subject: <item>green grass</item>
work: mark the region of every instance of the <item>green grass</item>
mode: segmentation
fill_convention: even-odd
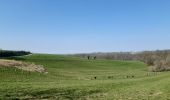
[[[33,63],[44,65],[48,72],[48,74],[33,73],[29,73],[25,71],[17,70],[9,68],[5,68],[1,67],[0,70],[0,98],[9,100],[18,99],[48,99],[55,100],[53,99],[66,100],[98,100],[141,100],[139,99],[146,100],[170,100],[170,72],[163,72],[159,73],[149,72],[147,67],[144,63],[136,61],[123,61],[101,60],[90,60],[79,58],[67,56],[57,55],[49,55],[35,54],[30,56],[10,58],[10,59],[14,59],[21,60],[28,62],[35,62]],[[129,78],[126,77],[129,76]]]

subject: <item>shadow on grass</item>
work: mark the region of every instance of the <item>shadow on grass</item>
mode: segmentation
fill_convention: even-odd
[[[0,57],[0,59],[5,59],[12,60],[25,61],[26,59],[22,57]]]
[[[11,94],[4,95],[4,98],[10,100],[26,100],[35,99],[33,100],[40,99],[52,99],[57,100],[55,99],[60,100],[66,99],[69,100],[76,100],[82,98],[80,99],[85,99],[90,96],[93,95],[101,93],[104,93],[100,90],[97,90],[93,89],[95,90],[81,89],[50,89],[48,90],[40,91],[30,92],[32,91],[21,93],[22,94],[18,93],[21,95],[16,94],[10,95]],[[96,96],[95,97],[96,99]]]

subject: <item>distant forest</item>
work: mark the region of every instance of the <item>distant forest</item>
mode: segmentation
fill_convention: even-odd
[[[18,51],[4,50],[0,50],[0,55],[1,59],[3,57],[8,57],[17,56],[21,56],[31,54],[31,52],[25,51]]]
[[[90,56],[91,58],[92,60],[94,56],[96,58],[98,59],[102,59],[119,60],[134,60],[141,61],[145,63],[149,66],[150,66],[150,70],[153,71],[170,71],[170,50],[157,50],[155,51],[150,51],[134,52],[120,52],[104,53],[97,53],[81,54],[77,54],[73,55],[76,56],[86,58]]]

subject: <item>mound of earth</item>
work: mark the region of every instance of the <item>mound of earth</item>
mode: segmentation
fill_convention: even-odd
[[[5,67],[15,67],[15,68],[27,71],[34,72],[44,73],[45,71],[44,67],[41,65],[37,65],[33,63],[29,63],[20,61],[12,60],[8,60],[0,59],[0,66]]]

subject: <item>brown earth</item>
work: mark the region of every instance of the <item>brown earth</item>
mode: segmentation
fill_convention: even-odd
[[[20,61],[12,60],[8,60],[0,59],[0,66],[5,67],[15,67],[15,68],[27,71],[33,72],[37,72],[42,73],[46,72],[43,66],[41,65],[37,65],[33,63],[24,62]]]

